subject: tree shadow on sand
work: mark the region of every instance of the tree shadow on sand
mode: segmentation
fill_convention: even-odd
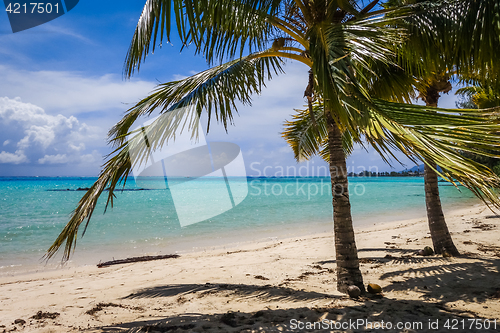
[[[409,258],[413,263],[426,262],[432,265],[424,267],[404,266],[400,269],[382,274],[379,279],[388,283],[384,288],[385,295],[367,295],[351,301],[347,296],[335,296],[320,292],[299,290],[287,287],[268,285],[240,284],[173,284],[141,289],[121,299],[125,301],[141,299],[141,302],[166,297],[182,299],[187,304],[203,299],[215,305],[231,300],[231,306],[225,306],[213,313],[196,313],[170,314],[168,309],[156,309],[155,320],[147,320],[139,310],[135,320],[103,327],[93,328],[88,332],[127,332],[131,333],[144,332],[339,332],[486,332],[500,332],[500,321],[496,319],[496,328],[490,323],[490,329],[470,327],[471,319],[489,319],[464,307],[460,310],[450,303],[460,300],[481,306],[483,302],[493,302],[493,307],[499,301],[493,297],[500,291],[499,269],[500,259],[482,258],[477,255],[463,255],[460,260],[434,256]],[[398,250],[402,256],[415,250],[404,252],[398,249],[381,249],[363,249],[359,251],[381,251],[382,255],[372,257],[376,260],[387,259],[382,254],[388,252],[395,255]],[[393,292],[422,294],[420,299],[400,299]],[[392,265],[399,259],[389,259],[387,264]],[[385,330],[380,327],[382,322],[386,323]],[[253,311],[247,310],[249,302]],[[308,303],[316,306],[303,307]],[[277,303],[280,309],[273,309]]]
[[[229,293],[240,298],[255,298],[264,299],[270,301],[288,301],[292,302],[315,301],[329,299],[333,299],[335,296],[323,293],[297,290],[291,288],[267,285],[261,286],[257,285],[237,284],[190,284],[170,285],[158,286],[150,288],[146,288],[138,291],[123,298],[124,299],[153,298],[164,297],[185,296],[196,293],[198,298],[225,293]]]
[[[437,299],[442,303],[452,302],[461,300],[468,302],[483,302],[488,299],[500,289],[500,279],[498,278],[500,269],[500,259],[487,259],[483,258],[476,262],[455,262],[448,260],[447,264],[443,264],[416,268],[411,268],[385,273],[379,278],[382,280],[391,280],[396,279],[400,282],[390,284],[383,289],[386,291],[404,291],[410,289],[415,290],[422,293],[424,297]],[[478,260],[477,256],[474,260]]]
[[[363,248],[358,250],[360,263],[382,263],[403,264],[428,263],[433,262],[444,263],[448,261],[440,256],[420,256],[416,254],[420,249],[411,249],[389,248]],[[337,260],[325,260],[313,262],[320,265],[327,264],[335,264]],[[365,252],[381,252],[381,254],[376,256],[367,256],[362,254]]]
[[[431,304],[415,300],[395,300],[381,297],[372,299],[366,298],[352,306],[337,307],[335,304],[313,308],[300,307],[281,309],[264,309],[252,312],[230,312],[210,314],[200,314],[192,313],[166,317],[160,320],[134,321],[97,328],[98,332],[108,332],[112,333],[123,332],[133,333],[146,332],[331,332],[431,332],[450,332],[450,328],[445,326],[446,323],[451,324],[456,323],[468,325],[463,329],[459,326],[453,332],[496,332],[491,325],[490,330],[470,328],[467,316],[444,311],[438,304]],[[385,325],[385,329],[381,329],[381,324]]]

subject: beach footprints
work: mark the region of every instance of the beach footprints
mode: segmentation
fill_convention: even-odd
[[[5,8],[13,33],[19,32],[25,30],[35,27],[53,20],[65,14],[74,8],[78,4],[79,0],[63,0],[41,1],[4,0]]]

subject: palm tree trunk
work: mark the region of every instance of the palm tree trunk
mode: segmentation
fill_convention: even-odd
[[[351,285],[356,285],[364,292],[363,278],[359,267],[359,263],[355,241],[348,190],[348,186],[346,160],[342,145],[342,139],[340,130],[328,111],[327,110],[328,133],[330,160],[330,167],[332,191],[335,248],[336,252],[337,278],[337,288],[340,292],[347,293],[347,288]]]
[[[442,209],[439,193],[437,174],[434,170],[437,168],[435,163],[428,162],[434,169],[433,169],[425,163],[424,170],[425,196],[428,221],[429,227],[435,253],[441,254],[445,251],[454,256],[456,256],[460,254],[453,242],[446,223]],[[449,91],[451,86],[448,81],[448,79],[442,81],[436,80],[430,89],[428,89],[424,97],[427,106],[437,107],[440,91]],[[440,83],[443,87],[448,83],[448,88],[439,87]]]
[[[442,209],[439,193],[437,174],[431,167],[425,164],[424,171],[425,194],[428,222],[431,236],[435,253],[441,254],[445,251],[454,256],[456,256],[460,254],[455,246],[448,229]],[[436,164],[431,165],[436,169]]]

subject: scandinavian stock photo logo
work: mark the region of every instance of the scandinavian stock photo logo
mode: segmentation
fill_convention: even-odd
[[[166,113],[146,122],[129,136],[129,155],[131,160],[133,176],[137,185],[147,189],[168,189],[172,197],[181,227],[200,222],[216,216],[230,210],[243,201],[248,196],[248,187],[244,162],[240,147],[234,143],[226,142],[206,142],[197,114],[186,108],[182,108]]]

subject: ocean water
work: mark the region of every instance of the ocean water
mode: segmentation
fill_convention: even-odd
[[[229,182],[243,186],[248,185],[248,194],[244,200],[233,208],[209,219],[182,227],[172,198],[171,187],[143,190],[143,184],[136,184],[132,178],[125,187],[128,191],[116,192],[115,205],[104,214],[105,199],[101,197],[84,237],[79,237],[75,254],[70,261],[74,265],[94,265],[101,261],[135,256],[173,253],[207,249],[250,241],[259,241],[332,231],[332,213],[330,179],[323,177],[308,178],[233,178]],[[55,267],[61,258],[60,254],[47,265],[41,258],[70,218],[71,213],[85,192],[75,189],[90,187],[97,178],[14,178],[0,177],[0,275]],[[425,205],[423,178],[413,177],[349,178],[350,197],[355,226],[425,216]],[[458,189],[443,182],[439,188],[445,210],[479,201],[465,188]],[[219,182],[224,185],[224,179],[208,179],[206,184],[198,181],[198,189],[186,194],[186,198],[199,212],[204,209],[203,187]]]

